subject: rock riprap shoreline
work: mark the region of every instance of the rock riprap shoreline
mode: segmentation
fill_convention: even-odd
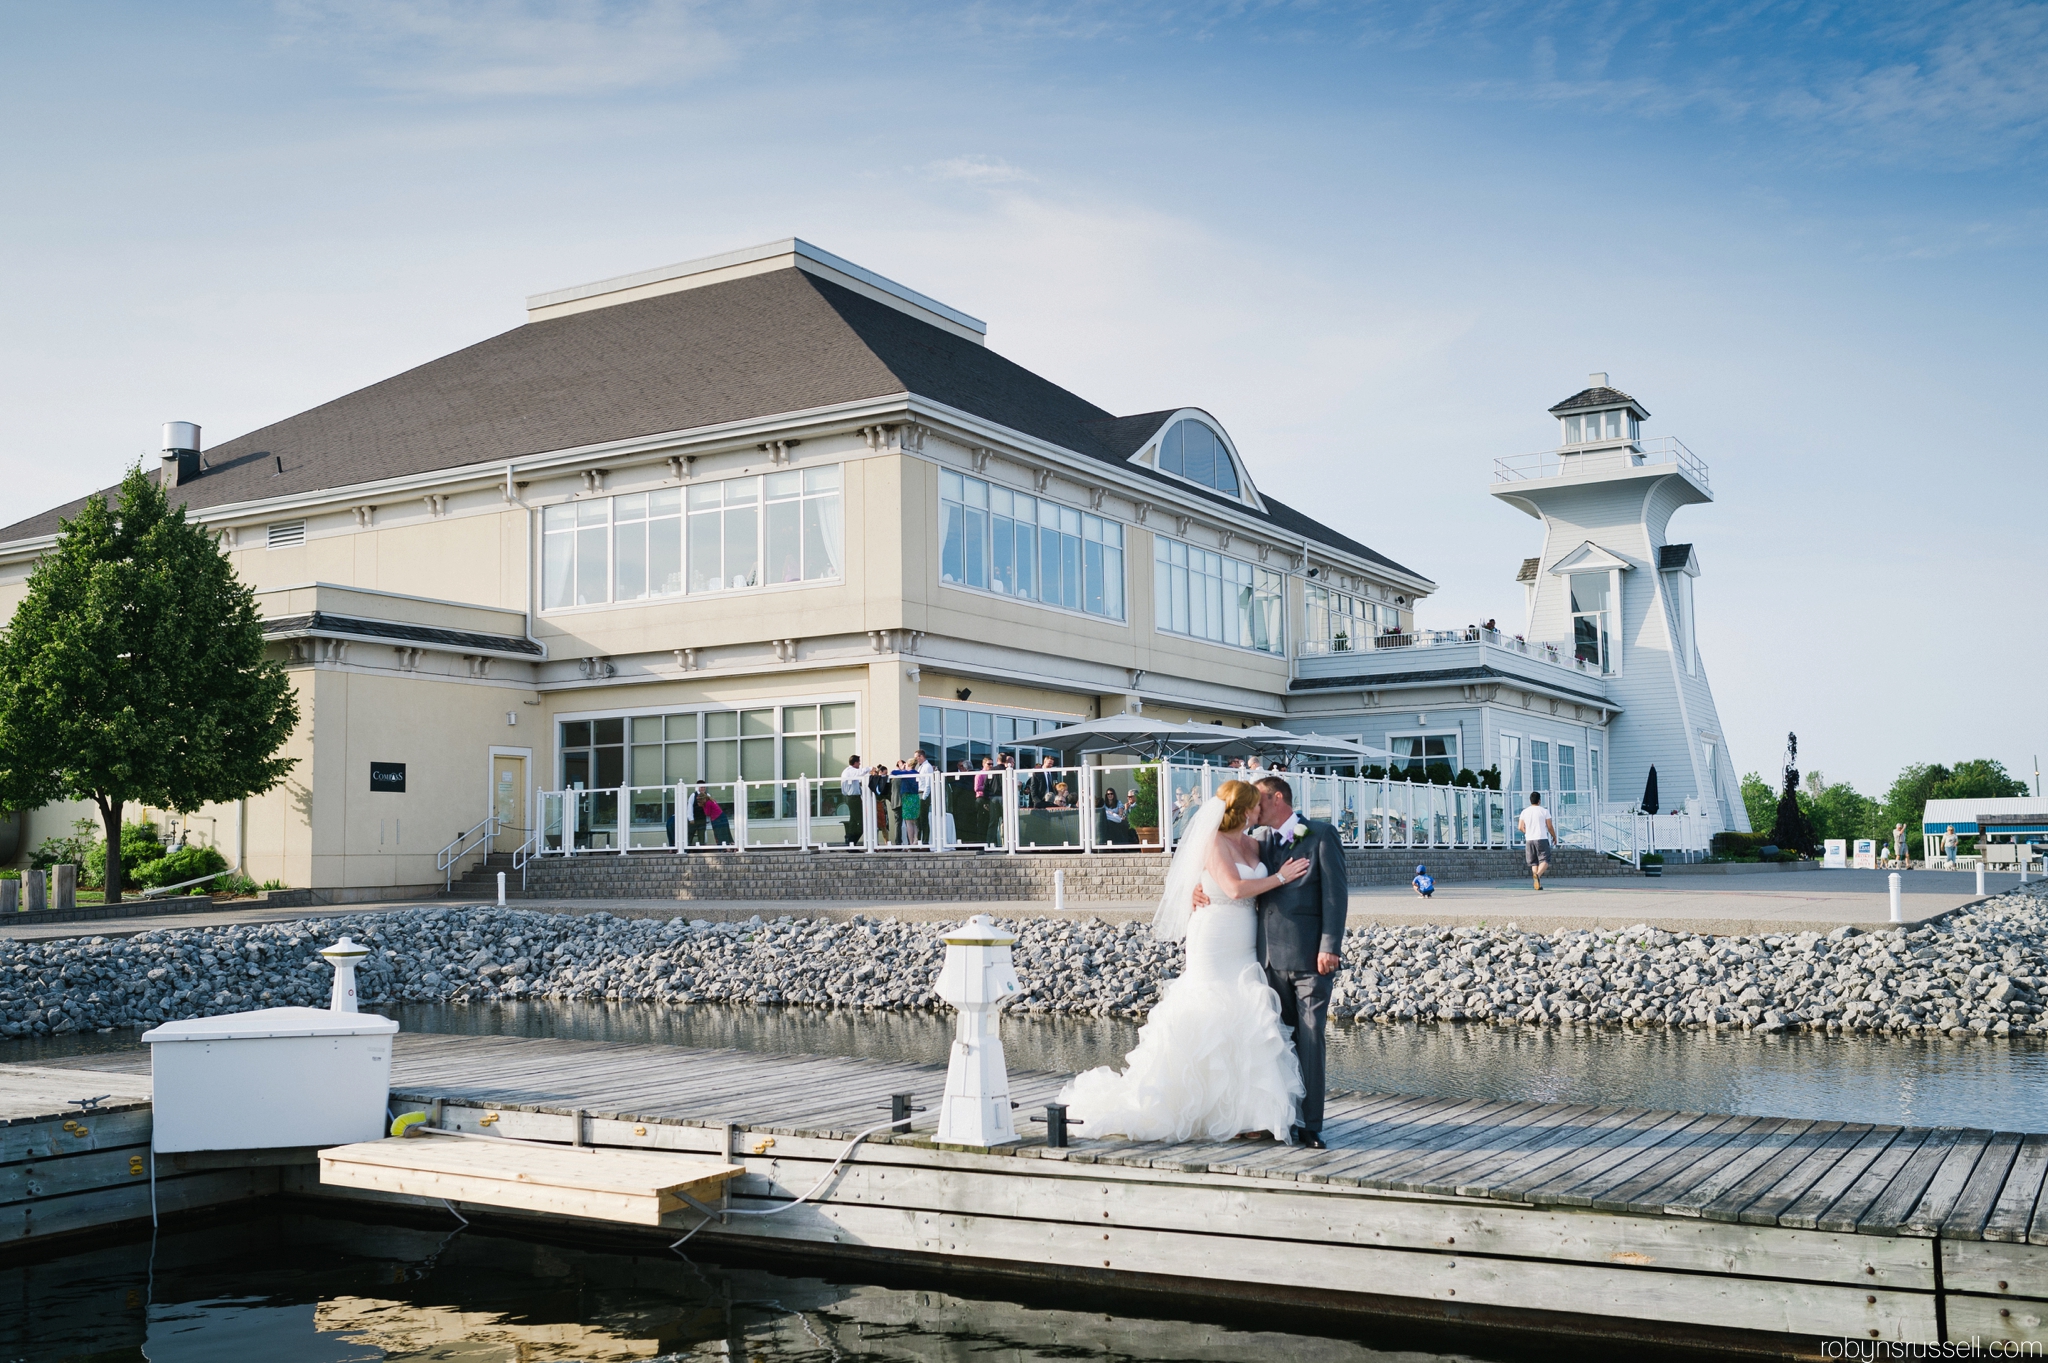
[[[942,925],[857,917],[850,923],[791,917],[732,924],[557,914],[478,907],[144,932],[134,937],[0,942],[0,1031],[14,1038],[133,1026],[263,1007],[326,1004],[333,972],[316,951],[345,934],[372,948],[357,975],[366,1004],[541,999],[790,1005],[926,1011],[943,1007],[931,987],[943,958]],[[2048,1036],[2041,993],[2048,985],[2048,898],[2022,889],[1923,928],[1715,937],[1657,930],[1524,932],[1508,928],[1377,926],[1352,929],[1333,999],[1335,1016],[1388,1023],[1423,1021]],[[1181,966],[1181,948],[1153,941],[1147,925],[1033,918],[1017,922],[1016,964],[1029,992],[1012,1010],[1140,1018]]]

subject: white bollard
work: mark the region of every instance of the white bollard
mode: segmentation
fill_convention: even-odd
[[[500,871],[496,876],[497,887],[497,906],[501,908],[506,907],[506,873]]]
[[[976,915],[944,938],[947,956],[936,989],[940,997],[959,1011],[958,1028],[951,1052],[943,1104],[935,1140],[942,1145],[988,1148],[1017,1141],[1008,1090],[1006,1063],[1000,1037],[1000,1004],[1023,991],[1013,966],[1011,946],[1017,938],[985,915]]]
[[[1064,870],[1056,870],[1054,874],[1054,891],[1053,906],[1056,912],[1064,911],[1065,907],[1064,884]]]
[[[357,963],[369,954],[369,948],[355,943],[345,935],[341,940],[319,953],[336,968],[329,1010],[340,1013],[354,1013],[358,1012],[355,974]]]
[[[1976,868],[1976,894],[1981,897],[1987,894],[1985,868],[1981,859]]]
[[[1899,923],[1904,922],[1901,897],[1902,885],[1902,878],[1899,872],[1893,871],[1888,877],[1890,922]]]

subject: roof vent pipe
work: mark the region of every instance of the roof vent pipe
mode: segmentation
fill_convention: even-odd
[[[178,486],[196,479],[200,471],[201,430],[198,424],[184,421],[165,422],[162,429],[163,485]]]

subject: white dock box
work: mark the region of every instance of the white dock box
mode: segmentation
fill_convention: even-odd
[[[154,1146],[159,1152],[325,1146],[380,1139],[385,1133],[395,1021],[376,1015],[287,1006],[169,1023],[146,1032],[141,1039],[152,1047]]]

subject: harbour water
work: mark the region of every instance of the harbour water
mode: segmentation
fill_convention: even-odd
[[[1343,1025],[1332,1028],[1328,1080],[1331,1089],[1617,1105],[1879,1123],[2048,1131],[2048,1047],[2037,1040],[1915,1038],[1743,1032],[1566,1030],[1431,1024],[1393,1027]],[[950,1014],[835,1011],[800,1007],[690,1006],[537,1001],[481,1005],[405,1005],[386,1009],[407,1031],[557,1037],[945,1063],[954,1030]],[[1002,1038],[1014,1069],[1069,1072],[1116,1062],[1135,1044],[1137,1024],[1118,1019],[1023,1014],[1005,1017]],[[134,1032],[114,1032],[9,1041],[0,1046],[0,1061],[55,1064],[67,1053],[133,1047]]]

